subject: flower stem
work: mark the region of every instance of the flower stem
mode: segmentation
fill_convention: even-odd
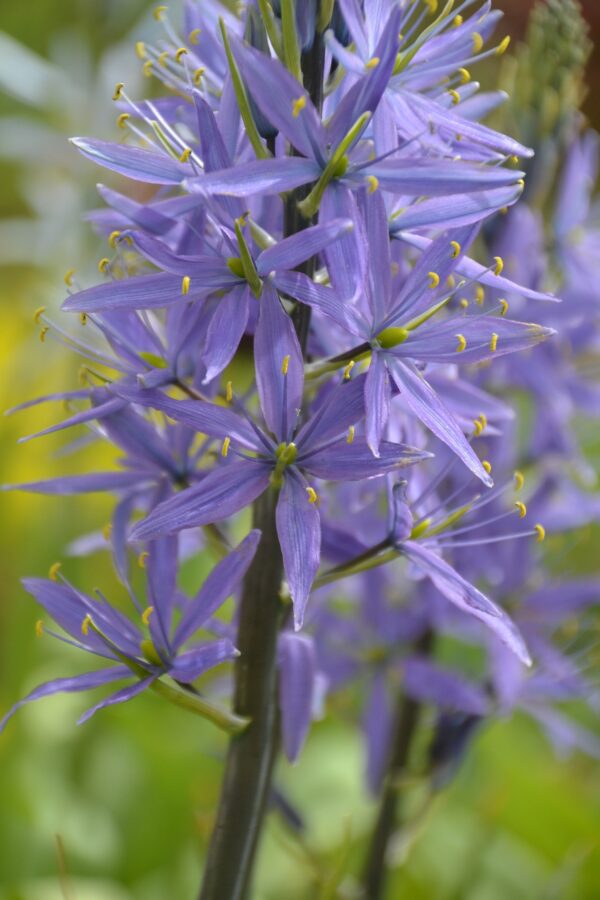
[[[411,749],[418,726],[421,712],[421,703],[401,693],[398,704],[386,774],[374,829],[372,833],[362,880],[364,900],[383,900],[387,876],[387,857],[390,839],[401,824],[402,815],[401,802],[401,789],[403,778],[407,773]],[[427,630],[415,643],[414,648],[415,652],[423,656],[432,654],[434,636],[431,630]]]

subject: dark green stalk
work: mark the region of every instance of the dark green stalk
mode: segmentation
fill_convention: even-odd
[[[235,674],[234,712],[251,720],[245,732],[232,738],[229,745],[218,813],[207,857],[200,900],[246,900],[249,895],[254,861],[264,821],[270,790],[273,769],[279,746],[277,687],[277,637],[284,618],[279,597],[283,568],[275,521],[277,491],[270,489],[253,504],[253,527],[261,529],[262,537],[255,558],[245,578],[241,601],[237,645],[241,655],[236,661]],[[322,103],[324,46],[321,35],[317,35],[310,51],[301,56],[304,81],[314,103],[320,109]],[[299,197],[289,196],[285,206],[285,234],[291,235],[309,224],[299,214],[296,204]],[[310,309],[298,303],[292,317],[302,348],[306,348],[310,323]],[[311,276],[314,271],[315,261],[305,263],[304,271]]]
[[[421,716],[421,703],[401,693],[398,704],[385,779],[374,829],[372,833],[362,880],[364,900],[383,900],[387,876],[386,858],[391,837],[400,826],[402,818],[401,795],[402,781],[408,770],[411,749]],[[434,636],[428,629],[415,644],[415,651],[421,655],[428,655],[432,653]]]

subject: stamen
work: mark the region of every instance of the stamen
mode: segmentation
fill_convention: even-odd
[[[351,360],[346,366],[343,371],[343,380],[350,380],[351,372],[356,363],[355,364],[355,360]]]
[[[142,60],[146,58],[146,50],[144,42],[138,41],[135,45],[135,51],[138,58]]]
[[[108,243],[111,248],[114,249],[116,248],[117,239],[118,239],[121,233],[119,230],[116,230],[111,232],[108,238]]]
[[[482,305],[485,299],[485,290],[481,285],[477,285],[475,293],[475,300],[478,305]]]
[[[481,463],[482,466],[487,473],[489,475],[492,471],[492,467],[491,463],[487,460],[482,460]]]
[[[35,624],[35,633],[38,638],[42,637],[44,633],[44,626],[43,621],[42,619],[38,619]]]
[[[348,432],[346,440],[348,444],[352,444],[354,440],[355,436],[355,426],[351,425],[348,430]]]
[[[462,84],[468,83],[471,79],[471,75],[469,71],[463,67],[458,67],[457,71],[461,77]]]
[[[201,28],[194,28],[190,33],[188,37],[190,43],[195,45],[198,44],[198,40],[201,33]]]
[[[106,541],[109,541],[112,533],[112,523],[108,523],[103,527],[102,532],[103,536]]]
[[[524,476],[521,471],[517,470],[514,472],[515,486],[515,491],[518,492],[521,490],[524,484]]]
[[[440,277],[436,272],[432,271],[428,273],[429,280],[430,278],[429,287],[433,289],[437,288],[440,282]]]
[[[44,343],[45,341],[46,334],[48,333],[50,327],[46,326],[41,329],[39,336],[41,342]]]
[[[473,50],[476,54],[480,52],[484,44],[484,40],[480,33],[474,32],[472,36],[473,46]]]
[[[157,60],[160,66],[166,67],[169,57],[169,51],[163,51],[158,55]]]
[[[83,620],[81,626],[81,631],[84,636],[88,636],[89,628],[93,621],[91,615],[88,613]]]
[[[231,441],[231,439],[228,435],[224,440],[222,446],[221,453],[222,457],[226,458],[228,454]]]
[[[457,334],[456,337],[458,341],[458,344],[456,352],[463,352],[467,346],[467,342],[465,337],[461,334]]]
[[[448,93],[452,99],[452,101],[454,105],[458,105],[460,102],[461,98],[459,92],[454,89],[449,89]]]
[[[366,179],[369,186],[368,189],[368,193],[371,194],[377,190],[379,186],[379,181],[376,176],[372,175],[368,175]]]
[[[49,580],[56,582],[58,579],[58,573],[61,567],[61,562],[55,562],[50,566],[49,573]]]
[[[499,337],[497,333],[492,333],[490,343],[490,351],[495,352],[497,348],[498,338]]]
[[[98,263],[98,269],[101,274],[105,274],[110,268],[111,262],[109,258],[103,257]]]
[[[189,293],[191,282],[190,276],[185,275],[187,276],[183,276],[181,289],[182,295],[186,295]]]
[[[494,259],[496,264],[494,268],[494,274],[497,276],[501,275],[504,267],[504,262],[501,256],[495,256]]]
[[[509,305],[506,299],[502,298],[498,301],[501,307],[501,316],[505,316],[507,314],[509,307]]]
[[[150,617],[154,611],[154,606],[148,606],[143,612],[141,616],[144,625],[148,626],[149,621]]]
[[[295,118],[297,118],[302,110],[306,107],[306,98],[303,94],[302,96],[294,100],[292,104],[292,113]]]
[[[143,68],[143,72],[146,77],[151,77],[152,75],[153,61],[149,58],[144,64],[142,68]]]
[[[64,276],[64,281],[67,286],[70,287],[73,285],[73,277],[76,270],[73,268],[68,269]]]
[[[161,21],[164,14],[167,10],[168,7],[165,5],[160,5],[155,8],[153,12],[153,16],[156,21]]]
[[[475,419],[473,425],[474,423],[474,436],[476,437],[480,436],[483,431],[483,426],[479,420],[480,419]]]
[[[511,39],[510,35],[506,35],[497,47],[495,51],[496,55],[503,55],[507,49],[510,43]]]
[[[226,388],[226,400],[228,403],[232,402],[233,396],[233,387],[231,379],[230,381],[227,381]]]
[[[540,524],[538,523],[533,527],[537,534],[537,542],[540,543],[544,541],[546,534],[545,528]]]
[[[462,16],[460,15],[456,15],[453,21],[453,23],[454,27],[458,27],[462,25],[464,20]]]
[[[192,78],[193,82],[195,86],[199,86],[205,71],[205,67],[198,67],[194,72]]]
[[[146,567],[146,562],[149,556],[149,551],[144,551],[139,554],[137,561],[139,567],[143,569]]]
[[[81,313],[80,314],[80,322],[83,327],[87,324],[88,319],[87,315],[83,312]]]
[[[454,289],[456,286],[456,280],[454,276],[453,275],[449,275],[446,279],[446,283],[449,288]]]
[[[527,508],[525,504],[521,501],[516,501],[514,505],[517,509],[521,518],[525,517],[527,513]]]
[[[450,245],[452,248],[451,258],[457,258],[462,250],[460,243],[456,241],[450,241]]]
[[[375,68],[379,65],[380,61],[380,57],[372,57],[365,65],[366,70],[371,70]]]
[[[285,377],[288,373],[290,359],[290,355],[286,355],[283,359],[281,368],[281,372]]]
[[[461,298],[459,302],[460,306],[464,309],[467,309],[469,306],[469,300],[465,298]]]
[[[191,156],[192,152],[191,148],[187,147],[186,147],[180,155],[179,157],[179,161],[183,163],[187,162]]]
[[[318,496],[317,492],[310,486],[306,488],[306,490],[308,495],[309,503],[314,504],[318,501]]]
[[[120,129],[124,129],[128,120],[130,119],[130,113],[124,112],[118,116],[116,121],[117,125]]]
[[[188,54],[188,50],[184,47],[179,47],[181,48],[178,48],[175,54],[175,59],[177,63],[181,62],[182,57]]]
[[[122,94],[122,91],[124,87],[124,83],[120,82],[116,84],[114,92],[112,97],[113,101],[116,101],[120,99]]]
[[[46,307],[44,306],[40,306],[35,310],[34,315],[34,321],[36,325],[40,325],[40,319],[41,315],[45,312]]]

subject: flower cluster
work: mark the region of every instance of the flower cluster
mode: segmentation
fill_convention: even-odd
[[[64,311],[77,314],[72,328],[36,311],[42,338],[59,340],[87,360],[80,389],[52,398],[67,400],[74,414],[40,434],[82,425],[120,450],[120,469],[28,483],[19,488],[51,494],[108,491],[117,497],[111,526],[95,543],[112,553],[116,570],[131,597],[135,620],[74,588],[56,568],[49,580],[29,579],[25,587],[62,630],[56,636],[113,663],[100,671],[40,686],[26,701],[60,690],[83,690],[123,678],[132,682],[92,708],[125,701],[148,687],[235,732],[248,725],[238,691],[230,714],[192,685],[205,671],[234,658],[243,641],[245,590],[231,622],[214,615],[264,553],[278,563],[272,590],[282,611],[274,623],[284,750],[294,760],[325,697],[351,682],[366,684],[364,717],[369,786],[379,789],[389,761],[397,694],[438,708],[430,765],[438,781],[462,751],[475,723],[521,704],[559,741],[599,752],[594,739],[555,710],[554,703],[590,691],[575,661],[551,642],[563,621],[597,600],[597,584],[585,580],[550,584],[542,573],[540,545],[547,531],[575,527],[599,513],[562,464],[583,467],[570,423],[575,408],[598,412],[598,391],[577,361],[596,351],[595,231],[589,228],[589,194],[597,148],[595,136],[573,137],[552,222],[552,256],[537,211],[518,201],[535,162],[527,146],[478,122],[502,97],[479,92],[469,70],[481,59],[504,54],[509,39],[489,45],[501,14],[470,0],[438,10],[436,0],[228,3],[187,1],[181,33],[161,6],[155,12],[163,35],[136,48],[146,74],[160,79],[167,92],[155,100],[135,100],[120,83],[114,91],[122,140],[72,139],[84,156],[123,178],[98,188],[105,205],[88,216],[110,251],[99,261],[102,283],[83,288],[69,271]],[[204,547],[221,558],[195,597],[186,598],[177,584],[178,561]],[[435,661],[435,636],[480,647],[482,662],[468,672]],[[511,396],[517,391],[530,397],[531,418],[525,442],[517,440]],[[139,599],[130,581],[132,555],[147,566],[147,597]],[[232,550],[250,506],[256,527]]]

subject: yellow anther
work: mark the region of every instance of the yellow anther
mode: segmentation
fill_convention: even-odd
[[[480,413],[479,417],[478,417],[481,423],[482,427],[482,429],[484,429],[488,426],[488,421],[487,417],[484,413]]]
[[[139,567],[143,569],[146,567],[146,562],[149,556],[149,551],[144,551],[139,554],[137,561]]]
[[[483,467],[487,474],[491,474],[492,468],[492,467],[491,463],[487,460],[482,460],[481,463],[482,467]]]
[[[221,452],[222,457],[226,458],[228,454],[231,441],[231,439],[228,435],[224,440],[222,445]]]
[[[199,86],[205,71],[205,67],[199,67],[194,71],[193,76],[193,81],[194,85]]]
[[[73,277],[76,271],[73,267],[66,272],[64,276],[64,280],[65,284],[69,287],[73,285]]]
[[[455,352],[463,352],[467,346],[467,342],[465,337],[461,334],[457,334],[456,337],[458,341],[458,345]]]
[[[480,285],[478,285],[475,292],[475,300],[478,305],[482,305],[485,299],[485,293],[484,288]]]
[[[80,324],[84,327],[87,323],[87,318],[88,318],[86,314],[82,312],[81,314],[80,312]]]
[[[110,259],[105,257],[98,261],[98,269],[100,273],[104,274],[110,267]]]
[[[175,59],[177,63],[181,62],[182,57],[188,54],[188,50],[184,47],[179,47],[181,48],[178,48],[175,54]]]
[[[306,490],[308,495],[309,503],[314,504],[317,502],[318,498],[317,492],[310,486],[306,488]]]
[[[380,61],[380,57],[372,57],[365,65],[366,70],[371,70],[375,68],[379,65]]]
[[[50,567],[48,575],[49,579],[54,582],[58,580],[58,573],[61,567],[61,562],[54,562]]]
[[[495,256],[494,259],[495,262],[494,273],[497,276],[501,275],[504,267],[504,263],[503,258],[499,256]]]
[[[159,65],[163,67],[166,67],[168,59],[169,59],[169,52],[167,51],[163,51],[158,55],[157,60]]]
[[[464,309],[467,309],[469,305],[469,300],[466,298],[461,298],[459,302],[460,306]]]
[[[135,45],[135,52],[139,59],[146,59],[146,50],[144,42],[138,41]]]
[[[346,441],[349,444],[353,443],[355,436],[355,426],[351,425],[348,430]]]
[[[428,272],[429,282],[429,288],[434,289],[438,287],[440,282],[440,278],[438,274],[433,271]]]
[[[499,337],[497,333],[492,333],[489,346],[491,351],[494,352],[496,351],[498,342],[498,337]]]
[[[185,275],[182,279],[181,289],[182,295],[186,295],[189,293],[191,282],[190,276]]]
[[[424,0],[425,5],[427,5],[431,14],[433,14],[437,11],[438,5],[438,0]]]
[[[450,241],[450,245],[452,249],[451,256],[453,258],[457,258],[461,252],[461,246],[459,242],[455,241]]]
[[[524,476],[522,472],[518,470],[514,471],[515,487],[515,491],[519,492],[522,488],[524,484]]]
[[[201,33],[201,28],[194,28],[190,33],[188,37],[190,43],[195,45],[198,44],[198,40]]]
[[[112,97],[113,101],[117,101],[121,98],[123,89],[124,87],[124,83],[120,82],[116,84],[114,92]]]
[[[524,518],[526,516],[527,512],[527,508],[525,504],[521,501],[516,501],[515,504],[514,504],[519,513],[520,518]]]
[[[148,626],[149,621],[150,617],[154,611],[154,606],[149,606],[141,613],[141,618],[144,625]]]
[[[525,185],[525,180],[522,178],[521,178],[517,180],[517,185],[522,189],[524,189]]]
[[[509,45],[511,40],[510,35],[506,35],[497,47],[495,51],[496,55],[503,55],[507,49]]]
[[[160,5],[155,8],[153,12],[153,16],[157,22],[161,20],[168,7],[165,5]]]
[[[102,533],[105,540],[109,542],[112,532],[112,525],[111,523],[107,523],[102,529]]]
[[[376,176],[372,175],[368,175],[366,179],[368,185],[368,193],[371,194],[377,190],[379,186],[379,181]]]
[[[46,326],[41,329],[39,336],[41,343],[45,342],[45,337],[49,330],[49,328],[50,327]]]
[[[152,73],[153,66],[153,62],[151,59],[147,59],[144,63],[142,68],[143,72],[146,77],[151,77]]]
[[[306,106],[306,98],[303,94],[302,96],[294,100],[292,104],[292,113],[294,117],[298,117],[300,113]]]
[[[93,621],[91,615],[87,614],[83,620],[81,626],[81,631],[84,636],[88,635],[90,625],[94,622]]]
[[[232,381],[227,381],[226,386],[226,400],[229,404],[232,401],[233,397],[233,386]]]
[[[34,321],[36,325],[40,325],[40,319],[41,315],[45,312],[46,307],[44,306],[40,306],[35,310],[34,315]]]
[[[121,232],[119,230],[115,230],[110,233],[108,239],[108,243],[111,248],[115,249],[117,241],[120,236]]]
[[[453,275],[449,275],[446,280],[446,285],[452,289],[456,288],[456,280]]]
[[[473,50],[476,54],[480,52],[484,44],[483,38],[480,33],[474,32],[472,36],[473,46]]]
[[[513,154],[509,157],[509,161],[514,164],[517,165],[519,162],[519,158],[518,156]]]
[[[545,528],[540,524],[538,523],[533,527],[537,534],[537,542],[540,543],[544,541],[546,534]]]
[[[504,298],[500,298],[499,303],[501,307],[501,316],[505,316],[507,314],[509,307],[508,301]]]
[[[281,372],[284,376],[288,374],[289,365],[290,361],[290,355],[287,355],[283,358],[281,368]]]
[[[179,157],[179,161],[183,163],[187,162],[191,156],[192,152],[191,148],[187,147],[182,151],[182,152]]]
[[[479,419],[475,419],[473,423],[474,427],[474,436],[476,437],[480,436],[483,431],[483,426]]]
[[[351,360],[345,367],[343,371],[343,379],[345,380],[349,380],[350,378],[351,372],[353,368],[355,365],[355,361]]]
[[[126,112],[122,112],[117,118],[117,125],[120,129],[124,129],[128,120],[130,119],[130,114]]]
[[[454,89],[449,89],[448,93],[452,99],[452,101],[454,105],[458,105],[460,102],[461,98],[459,92]]]
[[[461,78],[461,83],[464,84],[468,83],[471,79],[471,75],[468,69],[462,67],[458,67],[457,71]]]
[[[35,633],[38,638],[42,637],[44,633],[44,626],[43,621],[42,619],[38,619],[35,624]]]
[[[464,18],[460,15],[456,15],[453,21],[453,23],[454,27],[458,27],[463,24]]]

